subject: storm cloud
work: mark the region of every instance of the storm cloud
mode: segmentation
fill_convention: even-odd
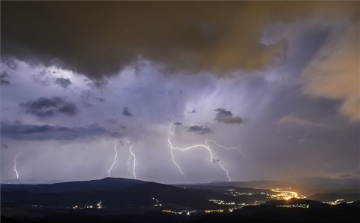
[[[193,132],[199,134],[207,134],[212,133],[212,130],[208,127],[201,126],[197,125],[192,125],[194,126],[190,126],[188,129],[188,132]]]
[[[233,181],[272,179],[290,180],[302,177],[327,177],[336,178],[345,174],[359,173],[359,88],[358,84],[359,2],[276,2],[259,2],[2,2],[2,65],[0,71],[2,83],[1,94],[1,141],[12,149],[2,149],[1,164],[2,180],[13,179],[13,158],[19,152],[24,152],[20,163],[29,173],[22,175],[40,182],[45,182],[55,176],[62,180],[80,180],[100,178],[108,175],[107,171],[114,158],[114,141],[123,140],[117,146],[119,163],[112,177],[129,177],[127,166],[129,145],[125,138],[131,142],[136,159],[141,163],[136,170],[138,179],[166,183],[183,183],[183,177],[173,163],[168,142],[179,148],[186,148],[195,144],[205,145],[207,139],[213,141],[214,158],[222,161]],[[174,150],[174,159],[185,173],[189,183],[199,183],[229,179],[218,165],[208,165],[206,149],[191,149],[184,152]],[[231,148],[239,144],[246,157],[234,151],[223,149],[219,144]],[[25,182],[23,178],[16,182]]]
[[[55,80],[55,84],[56,84],[64,88],[64,89],[68,88],[68,85],[69,87],[72,83],[69,78],[56,78]]]
[[[332,99],[339,99],[343,102],[339,108],[339,112],[348,118],[352,122],[360,121],[360,105],[359,82],[359,63],[360,59],[359,54],[359,22],[356,24],[351,24],[339,30],[329,38],[325,46],[318,52],[316,56],[302,74],[301,79],[305,84],[303,92],[307,95],[315,97],[322,97]]]
[[[83,127],[68,127],[53,125],[33,125],[18,123],[20,122],[9,123],[1,122],[1,134],[5,137],[7,137],[19,140],[41,140],[72,140],[80,138],[86,138],[100,136],[120,137],[120,133],[110,131],[102,127],[97,124],[93,124]]]
[[[40,118],[44,118],[54,116],[58,114],[64,114],[69,116],[73,116],[76,115],[77,111],[76,105],[74,103],[65,101],[63,98],[58,97],[46,98],[42,97],[34,101],[30,101],[25,103],[20,103],[20,107],[24,108],[28,114],[31,114]]]
[[[226,110],[221,108],[217,108],[219,109],[216,109],[217,113],[215,119],[216,121],[227,124],[241,124],[245,121],[243,119],[237,116],[234,116],[231,111]]]
[[[0,77],[1,83],[1,85],[10,85],[10,81],[8,80],[9,76],[6,72],[2,72],[4,73],[1,73]]]
[[[276,22],[288,22],[308,16],[334,16],[341,15],[352,16],[357,10],[357,2],[350,2],[346,4],[339,2],[263,2],[260,8],[258,2],[89,2],[85,4],[81,2],[4,2],[2,6],[2,57],[14,57],[28,61],[36,59],[46,64],[51,64],[56,59],[58,65],[78,72],[93,78],[99,78],[106,75],[114,74],[129,64],[141,58],[165,65],[168,69],[193,72],[204,71],[210,71],[221,74],[238,69],[253,71],[266,68],[284,55],[287,45],[287,40],[281,40],[271,43],[264,44],[260,42],[264,27]]]

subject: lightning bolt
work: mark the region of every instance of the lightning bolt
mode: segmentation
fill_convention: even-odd
[[[221,161],[218,162],[218,163],[223,170],[225,171],[229,182],[231,181],[231,178],[230,178],[228,170],[225,168]]]
[[[16,160],[17,158],[22,152],[20,152],[14,157],[13,161],[14,159],[14,168],[13,168],[15,172],[17,180],[18,178],[19,180],[19,175],[17,169],[16,170],[17,162]]]
[[[240,145],[239,145],[235,147],[226,147],[217,143],[216,141],[212,140],[206,140],[206,142],[210,142],[221,148],[228,150],[235,150],[239,152],[243,157],[246,157],[243,153],[241,149],[240,150]]]
[[[176,130],[176,126],[174,124],[173,127],[172,131],[169,135],[168,140],[168,146],[169,146],[172,159],[172,161],[179,171],[183,176],[186,182],[186,176],[179,165],[175,160],[175,157],[173,151],[175,149],[172,144],[169,137],[174,136]]]
[[[108,176],[110,176],[112,170],[117,161],[117,157],[118,155],[116,145],[115,138],[114,140],[114,152],[115,150],[114,160],[111,166],[108,171]]]
[[[186,177],[186,176],[179,165],[177,163],[175,160],[175,159],[174,155],[173,150],[177,148],[174,148],[170,140],[170,136],[168,139],[168,145],[170,149],[172,160],[172,161],[179,171],[184,177],[185,181],[187,180]]]
[[[221,148],[228,150],[235,150],[239,152],[243,157],[244,155],[242,152],[239,148],[241,146],[233,147],[226,147],[217,143],[216,141],[212,140],[205,140],[205,144],[197,144],[184,148],[174,147],[171,141],[171,137],[175,134],[176,127],[177,126],[173,125],[173,129],[168,138],[168,145],[170,149],[172,160],[172,161],[182,175],[183,175],[186,181],[186,176],[182,170],[180,166],[175,160],[173,150],[176,150],[185,151],[197,148],[202,148],[208,151],[209,157],[209,161],[211,162],[218,163],[218,164],[225,173],[228,179],[228,182],[232,180],[229,174],[229,172],[224,165],[224,163],[219,160],[214,159],[214,156],[210,146],[209,143],[212,143]]]
[[[132,178],[137,179],[136,173],[135,169],[136,171],[136,158],[135,154],[134,154],[132,149],[133,145],[131,144],[129,140],[127,140],[127,141],[130,146],[129,150],[130,152],[129,158],[127,163],[128,165],[128,170],[130,173],[131,174],[130,177],[134,177]],[[130,163],[132,159],[132,172],[130,168]]]

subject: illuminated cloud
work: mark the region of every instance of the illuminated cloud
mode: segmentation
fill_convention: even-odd
[[[332,99],[338,99],[342,101],[342,103],[339,109],[340,113],[346,116],[352,122],[360,121],[360,89],[359,80],[360,76],[359,71],[359,65],[360,61],[359,52],[359,19],[358,21],[346,25],[334,30],[334,32],[328,40],[325,46],[317,53],[312,61],[302,74],[301,80],[305,82],[304,93],[314,97],[322,97]]]
[[[230,146],[240,145],[250,159],[225,151],[213,144],[215,158],[225,162],[233,180],[282,179],[305,176],[322,176],[321,164],[330,163],[326,171],[333,176],[359,169],[359,123],[351,124],[337,113],[337,105],[345,117],[355,117],[356,101],[355,51],[349,51],[349,45],[357,45],[356,30],[352,28],[357,21],[359,11],[358,2],[300,2],[86,2],[2,2],[2,58],[0,74],[5,73],[1,80],[9,81],[10,85],[1,85],[1,114],[2,129],[1,140],[12,148],[2,150],[2,179],[11,179],[13,175],[13,160],[16,150],[25,152],[22,158],[23,165],[30,167],[28,176],[37,181],[45,181],[56,175],[59,180],[78,180],[106,177],[109,160],[113,157],[113,138],[122,137],[124,148],[118,150],[119,166],[116,177],[128,177],[128,173],[120,167],[128,159],[128,144],[125,138],[134,143],[134,151],[139,161],[139,179],[178,184],[182,179],[173,167],[166,140],[175,124],[176,131],[171,140],[178,146],[204,142],[205,138]],[[190,152],[176,155],[176,160],[188,175],[188,184],[224,179],[221,171],[211,171],[212,166]],[[74,103],[77,115],[75,119],[71,112],[60,110],[64,103]],[[54,96],[62,99],[62,103],[42,103],[40,97],[52,102]],[[245,119],[250,120],[246,128],[241,127]],[[50,160],[52,156],[56,162],[36,162]],[[301,84],[297,82],[301,74]],[[277,119],[279,125],[273,126]]]
[[[298,117],[295,113],[291,113],[291,114],[284,116],[277,120],[277,125],[281,125],[288,124],[304,126],[309,127],[314,127],[327,128],[332,127],[328,125],[321,123],[309,121],[303,118]]]

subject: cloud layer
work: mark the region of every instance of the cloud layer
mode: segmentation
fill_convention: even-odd
[[[24,124],[17,122],[11,123],[7,123],[1,122],[1,133],[3,136],[19,140],[73,140],[81,138],[86,138],[100,136],[120,137],[120,133],[110,131],[96,124],[92,124],[84,127],[69,127],[49,125],[32,125]]]
[[[216,121],[227,124],[241,124],[245,121],[243,119],[237,116],[234,116],[231,111],[226,110],[221,108],[219,108],[215,110],[217,113],[215,119]]]
[[[193,132],[199,134],[207,134],[212,133],[212,130],[208,127],[201,126],[197,125],[192,125],[194,126],[190,126],[188,129],[189,132]]]
[[[326,124],[315,122],[310,121],[306,119],[298,117],[295,113],[291,113],[291,114],[285,116],[278,119],[276,123],[279,125],[290,124],[302,126],[312,127],[329,128],[330,126]]]
[[[10,85],[10,81],[8,80],[9,76],[6,72],[4,72],[0,74],[1,85]]]
[[[222,74],[239,69],[249,71],[254,71],[266,68],[284,55],[287,45],[287,40],[281,40],[271,43],[264,44],[260,42],[263,31],[267,26],[279,21],[287,22],[313,16],[326,16],[353,15],[357,8],[356,2],[343,3],[339,2],[264,2],[260,5],[256,2],[104,2],[89,2],[85,4],[81,2],[20,2],[4,2],[2,17],[2,57],[15,57],[32,62],[37,60],[47,64],[54,63],[90,77],[95,78],[116,73],[130,63],[142,58],[161,64],[172,70],[196,72],[201,71],[211,71],[218,74]]]
[[[65,101],[63,98],[58,97],[46,98],[42,97],[34,101],[29,101],[25,103],[20,103],[20,107],[24,108],[28,114],[31,114],[40,118],[44,118],[54,116],[58,114],[64,114],[69,116],[73,116],[76,115],[77,111],[77,107],[74,103]]]
[[[360,84],[359,63],[360,59],[359,52],[359,21],[352,24],[339,27],[333,31],[334,33],[324,46],[318,53],[303,73],[301,79],[305,83],[304,94],[316,97],[322,97],[332,99],[340,99],[342,103],[339,109],[341,113],[349,118],[349,120],[353,122],[360,121]]]
[[[54,83],[64,88],[65,89],[69,87],[72,83],[69,78],[56,78]]]

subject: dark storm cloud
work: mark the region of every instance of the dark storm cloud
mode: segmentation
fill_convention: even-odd
[[[183,124],[180,122],[175,122],[174,125],[178,125],[178,126]]]
[[[85,83],[86,81],[86,86],[88,86],[92,89],[104,89],[104,87],[108,84],[108,80],[106,79],[84,79]]]
[[[9,76],[4,70],[3,74],[2,72],[0,76],[1,84],[2,85],[10,85],[10,81],[8,80]]]
[[[195,125],[191,126],[190,126],[188,130],[190,132],[194,132],[200,134],[207,134],[212,133],[211,129],[208,127],[206,127]]]
[[[72,83],[69,78],[56,78],[55,80],[55,84],[59,85],[65,89],[72,84]]]
[[[94,91],[88,90],[85,90],[81,91],[80,97],[85,101],[89,102],[90,101],[94,101],[103,102],[107,101],[104,98],[96,96],[94,93]],[[95,87],[94,85],[93,87]]]
[[[6,144],[4,143],[3,142],[1,147],[4,149],[8,149],[10,147]]]
[[[124,107],[122,114],[125,116],[132,117],[133,115],[134,114],[130,113],[127,107]]]
[[[106,135],[112,137],[120,137],[119,133],[110,131],[102,127],[97,124],[92,124],[85,127],[67,127],[52,125],[32,125],[22,124],[18,122],[11,123],[13,124],[2,122],[1,125],[1,134],[5,137],[21,140],[72,140],[80,138],[85,138],[98,136],[102,136]]]
[[[65,100],[59,97],[46,98],[42,97],[34,101],[30,101],[25,103],[20,103],[20,107],[25,108],[27,113],[34,115],[40,118],[50,117],[55,115],[58,114],[64,114],[69,116],[73,116],[76,115],[77,111],[76,105],[74,103],[65,101]]]
[[[259,43],[264,28],[272,23],[280,21],[287,22],[313,15],[322,16],[352,15],[357,10],[358,6],[356,2],[328,2],[324,3],[306,2],[238,2],[3,2],[2,7],[2,58],[14,57],[33,62],[38,60],[48,65],[53,59],[58,59],[60,65],[64,67],[86,75],[92,79],[115,73],[128,64],[142,58],[160,63],[173,70],[184,70],[196,72],[203,70],[215,72],[221,74],[225,72],[240,69],[251,71],[265,68],[273,63],[275,59],[283,56],[288,43],[283,40],[267,45]]]
[[[217,108],[219,109],[216,109],[217,113],[215,119],[216,121],[221,122],[227,124],[241,124],[245,121],[243,119],[237,116],[233,116],[233,114],[231,112],[221,108]]]

